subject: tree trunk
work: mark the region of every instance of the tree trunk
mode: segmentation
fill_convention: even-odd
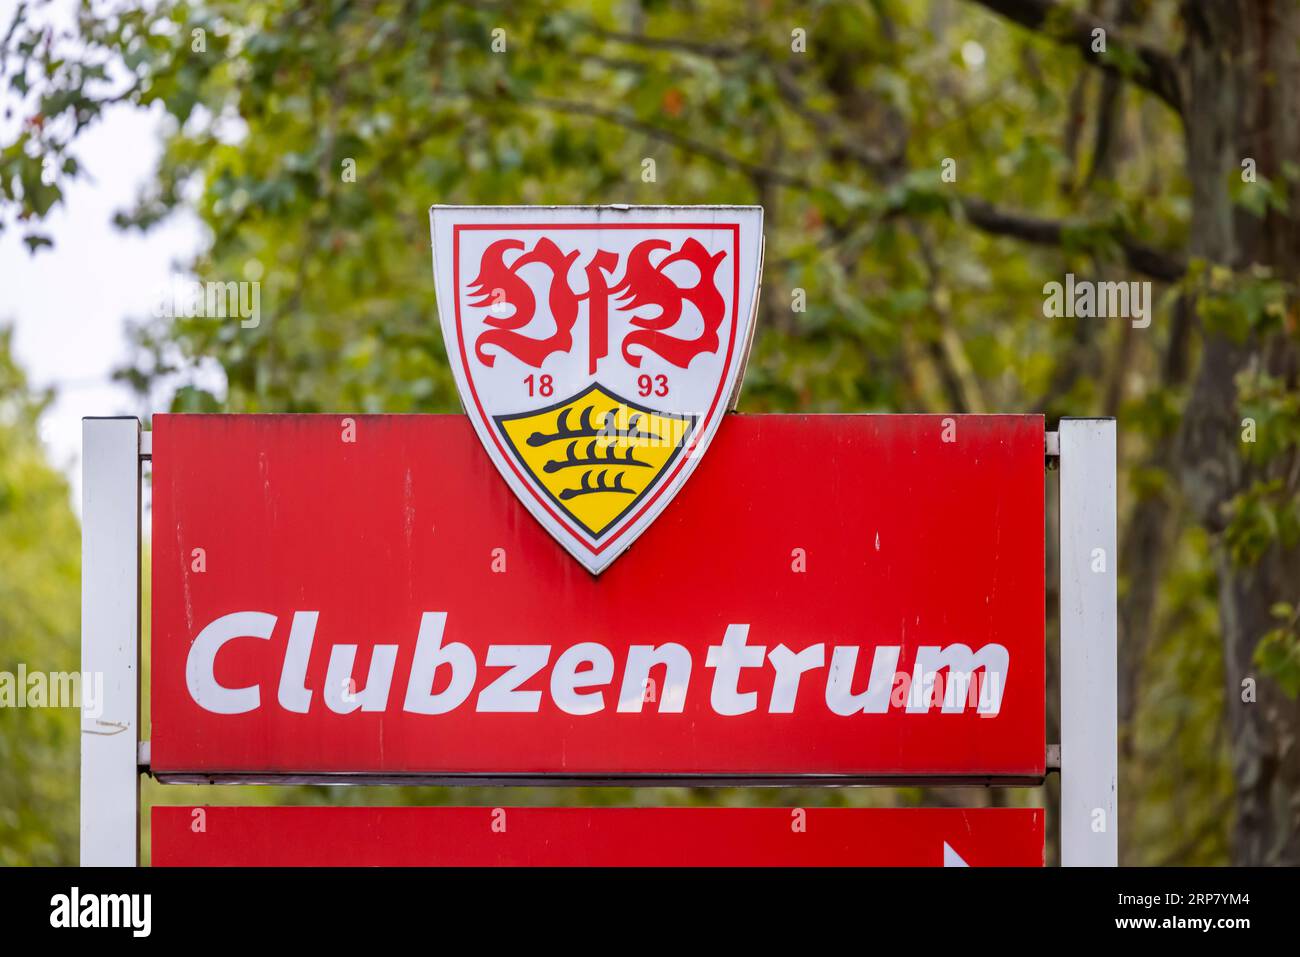
[[[1300,549],[1285,551],[1275,545],[1255,564],[1240,567],[1231,560],[1222,541],[1226,503],[1256,480],[1274,474],[1275,468],[1249,466],[1242,454],[1242,428],[1235,377],[1252,362],[1295,381],[1296,348],[1283,334],[1253,335],[1241,341],[1206,330],[1202,358],[1184,416],[1180,445],[1180,479],[1189,504],[1214,536],[1226,683],[1225,710],[1232,744],[1237,813],[1233,851],[1236,864],[1300,864],[1300,701],[1289,699],[1274,682],[1260,675],[1252,657],[1260,637],[1275,624],[1269,609],[1278,601],[1294,601],[1300,588]],[[1231,202],[1230,179],[1241,175],[1243,159],[1254,159],[1258,176],[1285,183],[1282,163],[1300,158],[1300,5],[1290,0],[1186,0],[1183,13],[1187,29],[1185,121],[1189,173],[1193,190],[1191,255],[1240,270],[1254,263],[1270,267],[1276,277],[1293,282],[1300,274],[1300,189],[1290,183],[1289,209],[1259,218]],[[1257,701],[1243,702],[1243,681],[1255,679]]]

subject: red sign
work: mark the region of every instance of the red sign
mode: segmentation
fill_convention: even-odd
[[[814,775],[836,780],[986,778],[1034,781],[1044,774],[1044,429],[1038,416],[728,416],[690,483],[628,553],[596,579],[567,556],[503,484],[462,416],[159,416],[153,422],[152,769],[161,776],[343,772],[445,779],[785,779]]]
[[[400,807],[157,807],[152,808],[152,864],[161,866],[1043,866],[1044,823],[1041,809],[674,808]]]

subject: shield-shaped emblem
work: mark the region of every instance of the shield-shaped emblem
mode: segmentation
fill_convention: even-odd
[[[738,394],[753,332],[763,248],[761,207],[432,207],[431,216],[435,285],[447,351],[465,408],[487,452],[510,487],[541,524],[592,573],[600,573],[661,514],[692,473]]]

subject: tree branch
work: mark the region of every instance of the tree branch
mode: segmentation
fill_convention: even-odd
[[[1005,236],[1044,246],[1061,246],[1068,224],[1060,220],[1051,220],[1003,210],[983,200],[968,197],[959,200],[969,222],[983,231],[995,235]],[[1175,282],[1186,273],[1186,263],[1179,256],[1147,246],[1127,237],[1119,236],[1117,241],[1124,253],[1127,264],[1135,271],[1160,281]]]
[[[980,5],[1016,23],[1038,32],[1064,45],[1076,48],[1086,60],[1104,70],[1132,82],[1156,95],[1181,115],[1183,111],[1183,97],[1179,70],[1173,57],[1161,50],[1128,37],[1123,30],[1100,18],[1087,13],[1066,8],[1056,0],[972,0]],[[1096,29],[1104,29],[1107,48],[1128,51],[1141,63],[1141,72],[1130,74],[1114,59],[1093,50],[1093,34]]]
[[[546,97],[532,97],[518,102],[555,112],[590,118],[621,126],[708,159],[722,166],[739,171],[752,178],[761,178],[771,183],[804,190],[812,189],[811,181],[800,175],[789,173],[743,159],[695,138],[649,123],[630,113],[601,107],[591,103]]]
[[[745,49],[744,45],[735,45],[692,40],[674,37],[653,37],[640,34],[607,30],[595,24],[590,24],[585,27],[591,35],[603,40],[638,46],[646,49],[684,53],[714,60],[726,60],[740,55]]]
[[[655,125],[627,112],[600,107],[590,103],[545,97],[537,97],[517,101],[522,105],[588,118],[624,127],[765,182],[803,191],[814,191],[816,185],[805,176],[743,159],[693,137]],[[1043,219],[1001,209],[981,199],[963,197],[958,200],[970,224],[989,234],[1020,239],[1037,245],[1060,246],[1069,224],[1061,220]],[[1186,263],[1176,255],[1149,247],[1120,235],[1116,240],[1124,252],[1127,264],[1137,272],[1160,281],[1175,282],[1186,272]]]

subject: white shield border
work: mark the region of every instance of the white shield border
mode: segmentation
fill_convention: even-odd
[[[432,261],[440,324],[445,347],[462,406],[491,461],[514,494],[553,539],[593,575],[598,575],[624,553],[665,510],[696,469],[728,411],[736,408],[757,320],[764,252],[763,207],[757,206],[696,205],[692,206],[643,206],[621,205],[591,206],[471,206],[434,204],[430,209]],[[731,359],[718,392],[721,398],[712,415],[695,430],[679,470],[637,517],[597,552],[550,515],[540,495],[516,474],[514,467],[497,446],[491,422],[471,408],[466,397],[472,394],[458,339],[455,303],[456,280],[450,248],[443,257],[447,269],[439,271],[439,226],[452,227],[465,220],[467,214],[497,218],[503,223],[542,219],[541,213],[560,223],[607,221],[613,223],[661,219],[668,224],[681,216],[742,219],[756,216],[753,232],[757,247],[753,252],[754,271],[751,277],[739,272],[735,290],[737,322],[746,324],[737,329]],[[741,312],[741,292],[749,278],[750,304],[747,315]],[[737,258],[742,258],[743,225],[737,232]]]

